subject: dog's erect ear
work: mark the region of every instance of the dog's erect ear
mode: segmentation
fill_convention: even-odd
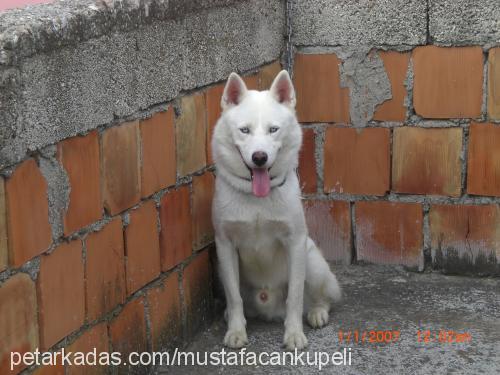
[[[247,88],[244,82],[239,75],[233,72],[231,73],[225,86],[223,95],[221,99],[221,106],[223,110],[235,105],[238,105],[247,92]]]
[[[271,86],[270,91],[271,95],[280,103],[285,105],[291,108],[294,108],[296,103],[295,92],[292,82],[288,73],[286,70],[282,70],[276,77],[273,82]]]

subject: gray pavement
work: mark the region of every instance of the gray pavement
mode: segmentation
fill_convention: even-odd
[[[315,351],[328,352],[330,356],[335,352],[351,347],[351,365],[325,365],[321,372],[317,366],[300,365],[272,366],[164,366],[157,369],[158,374],[299,374],[333,373],[344,374],[500,374],[500,279],[447,276],[435,273],[410,273],[395,267],[367,266],[358,265],[347,267],[333,267],[343,288],[345,299],[330,313],[330,323],[322,329],[314,330],[306,326],[305,332],[309,342],[308,350],[311,362]],[[282,352],[281,343],[283,331],[282,324],[257,321],[249,321],[247,327],[250,342],[245,352]],[[195,340],[186,350],[203,353],[221,351],[225,325],[224,320],[217,320],[206,332],[201,332]],[[400,332],[399,338],[393,342],[385,343],[370,342],[371,330],[380,331],[390,331],[385,338],[396,337],[395,330]],[[440,330],[455,332],[447,335],[452,342],[440,342]],[[344,332],[344,342],[339,342],[339,330]],[[351,342],[345,341],[351,331]],[[422,331],[419,342],[418,330]],[[357,341],[354,331],[358,331]]]

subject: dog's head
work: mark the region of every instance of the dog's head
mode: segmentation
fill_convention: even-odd
[[[288,73],[284,70],[277,75],[268,91],[260,91],[248,90],[243,80],[234,72],[229,77],[221,101],[223,111],[214,131],[212,142],[213,156],[219,173],[235,187],[259,197],[266,197],[270,192],[272,188],[283,183],[289,171],[295,169],[298,163],[298,154],[302,140],[302,133],[295,115],[295,92]]]

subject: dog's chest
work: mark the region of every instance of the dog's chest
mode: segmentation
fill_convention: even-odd
[[[267,219],[255,214],[253,219],[244,221],[234,220],[225,222],[225,231],[230,238],[235,247],[241,250],[246,250],[259,252],[263,250],[281,246],[290,232],[289,227],[286,222],[277,220]]]
[[[286,276],[287,254],[284,243],[289,232],[286,223],[278,221],[258,219],[251,223],[245,222],[228,222],[226,228],[239,254],[241,272],[243,277],[247,282],[255,287],[276,286],[286,282]]]

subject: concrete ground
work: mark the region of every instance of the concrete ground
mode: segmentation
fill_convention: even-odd
[[[330,313],[330,323],[322,329],[314,330],[306,326],[305,331],[309,341],[308,351],[313,362],[313,351],[328,352],[330,355],[347,347],[351,348],[351,365],[325,366],[321,372],[343,374],[500,374],[500,279],[447,276],[435,273],[420,274],[407,272],[399,268],[375,266],[352,266],[348,267],[335,267],[335,271],[344,291],[345,299]],[[315,374],[321,371],[317,367],[305,365],[294,366],[227,366],[179,367],[165,366],[158,369],[158,374]],[[258,353],[280,351],[283,331],[282,324],[256,321],[249,321],[247,328],[250,342],[246,350]],[[224,349],[221,344],[225,330],[225,323],[221,319],[200,335],[186,350],[197,352],[215,352]],[[399,340],[391,343],[369,343],[370,330],[400,332]],[[339,331],[343,331],[346,338],[349,331],[358,331],[358,342],[339,342]],[[449,335],[451,342],[439,342],[439,330],[456,332]],[[429,331],[434,341],[424,342],[427,333],[421,333],[421,343],[418,338],[418,330]]]

